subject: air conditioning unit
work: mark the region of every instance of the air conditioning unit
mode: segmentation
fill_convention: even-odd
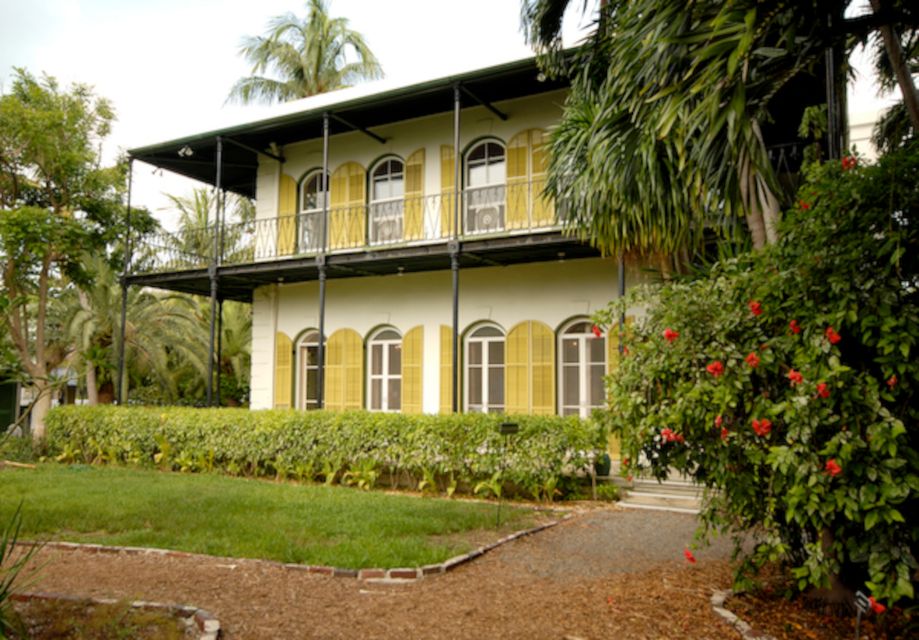
[[[489,203],[491,204],[470,205],[467,212],[466,231],[469,233],[485,233],[499,231],[504,228],[504,208],[503,204]]]

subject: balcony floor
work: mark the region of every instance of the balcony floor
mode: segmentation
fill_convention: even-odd
[[[601,256],[599,251],[573,237],[557,232],[464,240],[459,242],[460,269]],[[363,277],[451,269],[450,244],[442,242],[434,244],[330,254],[325,257],[328,278]],[[221,299],[251,302],[253,290],[266,284],[304,282],[318,279],[318,261],[314,255],[223,266],[217,270],[219,281],[219,295]],[[210,280],[207,267],[189,270],[129,275],[127,284],[151,287],[205,296],[210,295]]]

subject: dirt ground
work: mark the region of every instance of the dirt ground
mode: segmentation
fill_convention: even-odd
[[[220,618],[226,639],[301,638],[665,638],[735,638],[739,635],[712,613],[709,599],[713,590],[729,585],[728,549],[725,543],[696,553],[699,562],[692,566],[682,555],[691,540],[696,521],[689,515],[610,509],[587,511],[553,529],[507,544],[452,572],[407,584],[376,584],[291,571],[267,563],[235,562],[205,557],[184,558],[116,555],[45,549],[36,557],[38,572],[28,590],[186,604],[204,608]]]

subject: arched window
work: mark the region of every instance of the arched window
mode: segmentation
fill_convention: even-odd
[[[603,379],[606,367],[606,338],[596,336],[592,331],[592,325],[588,320],[581,319],[570,322],[559,334],[559,359],[561,370],[559,378],[559,392],[561,415],[579,415],[586,418],[593,409],[602,408],[606,400]]]
[[[501,329],[493,325],[483,325],[471,332],[466,339],[465,346],[466,379],[465,390],[465,407],[468,412],[503,412],[505,408],[504,386],[505,372],[505,335]]]
[[[322,214],[327,192],[323,191],[322,170],[315,170],[308,173],[301,181],[299,195],[298,237],[300,253],[320,250],[322,242]]]
[[[297,344],[297,359],[298,363],[297,374],[297,408],[308,410],[318,409],[318,358],[319,336],[318,331],[309,331],[300,338]]]
[[[397,331],[391,328],[383,328],[374,333],[368,341],[368,408],[375,411],[394,412],[401,410],[402,380],[402,337]]]
[[[464,232],[473,234],[500,231],[505,228],[506,176],[506,156],[504,147],[496,141],[490,140],[480,142],[471,148],[465,156],[465,181]]]
[[[371,244],[385,244],[402,241],[403,237],[403,218],[405,183],[404,163],[398,158],[391,157],[382,160],[371,170],[370,181],[370,214],[369,227]]]

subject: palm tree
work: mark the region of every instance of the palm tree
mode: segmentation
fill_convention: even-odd
[[[878,28],[878,20],[901,20],[915,33],[916,17],[905,2],[890,0],[887,16],[870,15],[863,19],[842,19],[850,0],[830,0],[814,3],[787,3],[782,0],[706,0],[690,3],[680,0],[599,0],[600,10],[594,31],[574,56],[563,56],[560,34],[564,11],[572,0],[522,0],[523,30],[549,73],[567,73],[573,82],[562,120],[553,137],[547,189],[572,227],[608,252],[671,252],[698,244],[714,216],[725,221],[743,214],[756,248],[775,241],[780,189],[760,133],[760,123],[768,122],[776,94],[789,80],[821,63],[828,47],[842,47]],[[826,27],[829,14],[835,16],[834,28]]]
[[[232,88],[228,99],[244,103],[286,101],[298,99],[349,86],[361,80],[382,78],[383,74],[380,65],[361,34],[349,29],[347,18],[330,18],[325,0],[309,0],[307,4],[308,12],[305,18],[289,13],[270,19],[265,36],[244,37],[240,52],[253,67],[251,76],[239,80]]]

